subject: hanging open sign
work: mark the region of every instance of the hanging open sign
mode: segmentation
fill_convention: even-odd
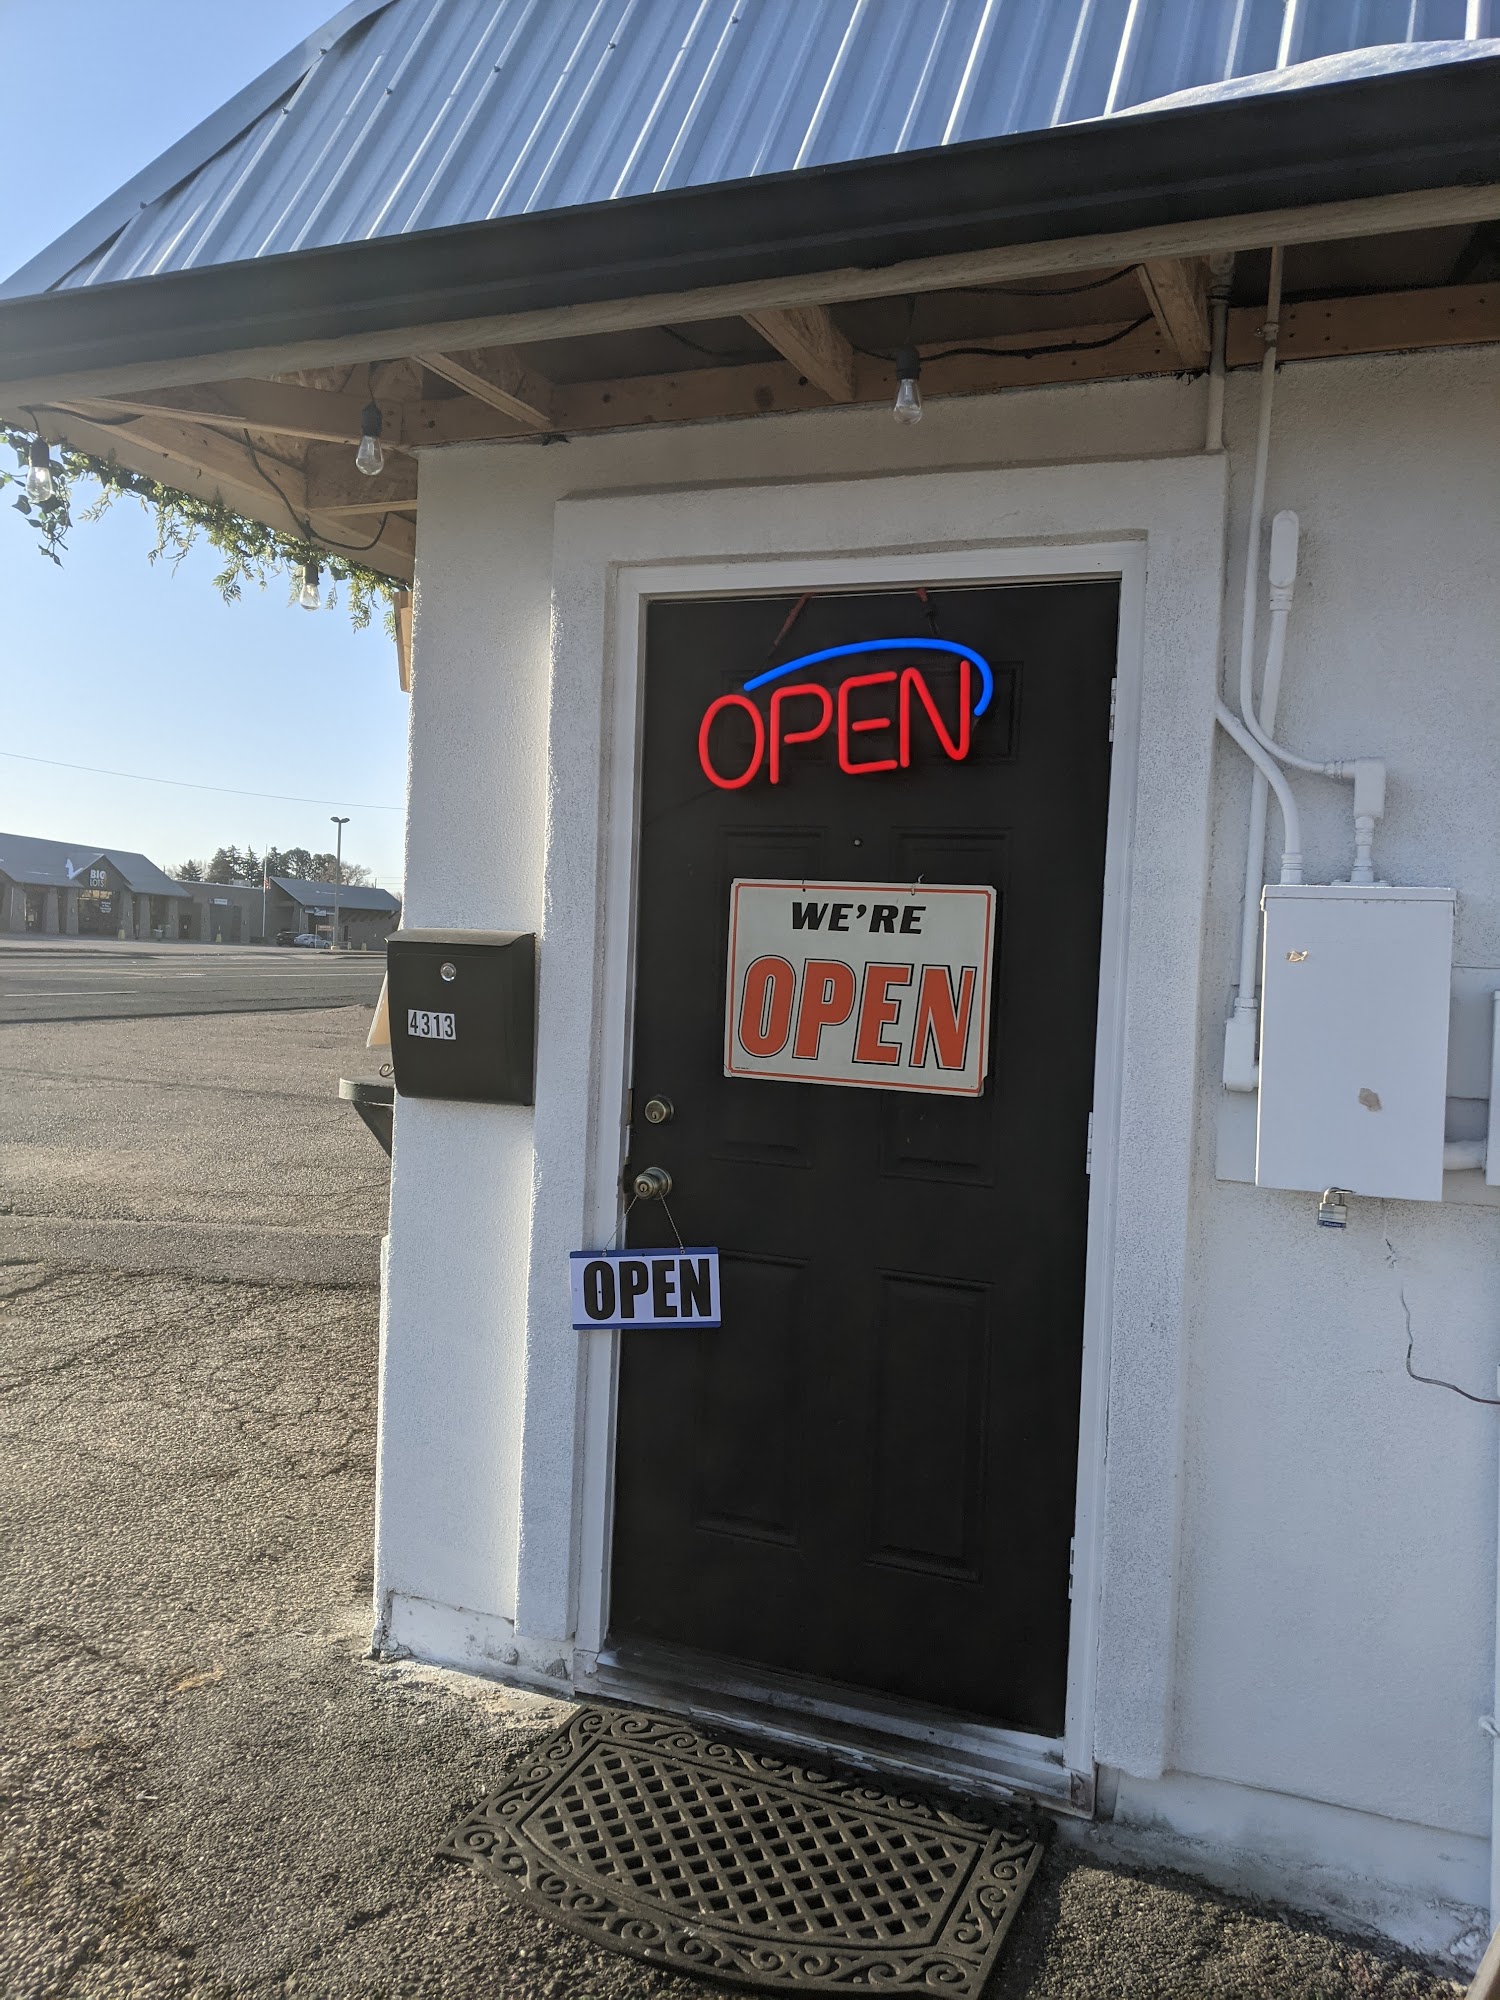
[[[575,1330],[717,1328],[720,1324],[719,1251],[715,1248],[695,1248],[569,1253],[573,1326]]]
[[[725,1074],[973,1097],[981,1094],[988,1071],[990,992],[997,910],[997,892],[987,885],[887,884],[740,879],[732,883],[726,1011]]]
[[[764,769],[772,786],[781,783],[786,750],[830,735],[836,746],[839,768],[848,776],[863,776],[905,769],[912,763],[914,742],[925,737],[953,762],[969,757],[975,721],[987,710],[993,695],[993,674],[987,661],[972,648],[940,639],[881,639],[839,645],[813,652],[749,678],[740,691],[724,694],[709,704],[699,725],[698,752],[703,774],[720,790],[737,790],[751,783]],[[912,654],[957,658],[957,705],[939,700],[922,665],[912,663]],[[839,660],[853,661],[871,656],[906,656],[902,665],[873,665],[865,671],[846,673],[834,689],[800,676]],[[736,713],[749,719],[749,741],[735,750],[725,744],[721,719]],[[779,683],[763,705],[751,697],[773,682]]]

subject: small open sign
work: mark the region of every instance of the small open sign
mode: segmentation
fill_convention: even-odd
[[[699,1247],[668,1250],[569,1253],[574,1330],[715,1327],[720,1325],[719,1254],[717,1249]]]

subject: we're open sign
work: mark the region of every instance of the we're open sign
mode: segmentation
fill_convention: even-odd
[[[727,1075],[972,1096],[981,1094],[987,1073],[991,983],[997,896],[989,886],[741,880],[732,882],[724,1070]]]

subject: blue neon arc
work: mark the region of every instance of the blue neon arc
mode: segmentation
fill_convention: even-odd
[[[978,670],[982,690],[972,712],[977,718],[987,710],[993,694],[993,675],[988,662],[971,647],[939,639],[903,638],[887,638],[840,645],[807,654],[754,676],[742,684],[745,692],[751,692],[772,681],[831,660],[885,651],[928,651],[939,652],[970,660]]]

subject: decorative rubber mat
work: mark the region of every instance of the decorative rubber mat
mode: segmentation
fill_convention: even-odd
[[[603,1945],[666,1965],[764,1989],[826,1992],[935,1990],[951,1996],[978,1996],[1041,1856],[1036,1839],[696,1732],[681,1720],[633,1710],[584,1708],[535,1748],[505,1786],[475,1809],[442,1845],[443,1854],[472,1862],[522,1901]]]

